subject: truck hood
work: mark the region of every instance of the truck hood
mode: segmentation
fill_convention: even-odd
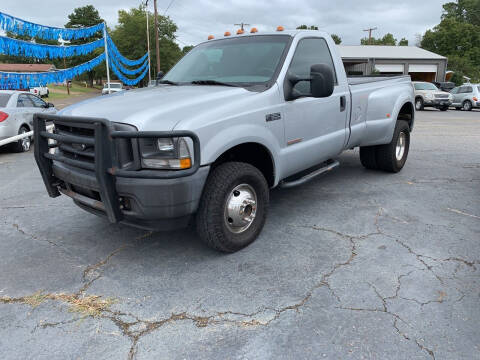
[[[159,131],[168,131],[174,129],[175,125],[182,120],[201,115],[220,105],[244,99],[255,94],[242,88],[219,86],[209,86],[189,85],[183,86],[161,85],[160,86],[120,92],[105,96],[100,96],[72,105],[60,111],[58,115],[105,118],[110,121],[134,125],[140,131],[154,130]]]

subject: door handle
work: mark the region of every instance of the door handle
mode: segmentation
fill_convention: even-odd
[[[340,99],[340,110],[341,112],[345,111],[346,107],[346,98],[345,96],[341,96]]]

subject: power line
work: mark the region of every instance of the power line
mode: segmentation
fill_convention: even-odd
[[[165,10],[163,16],[165,16],[165,15],[169,9],[175,1],[176,0],[171,0],[169,4]]]

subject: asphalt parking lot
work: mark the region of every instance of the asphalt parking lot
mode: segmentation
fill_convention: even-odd
[[[216,253],[199,242],[193,232],[188,230],[172,233],[152,233],[109,223],[79,209],[66,197],[49,199],[33,160],[33,152],[15,155],[0,150],[0,347],[3,359],[299,359],[480,359],[480,111],[468,112],[427,110],[418,114],[408,161],[401,174],[389,174],[365,170],[360,164],[357,151],[348,151],[340,157],[341,166],[337,170],[298,188],[272,191],[270,214],[260,239],[243,251],[229,255]]]

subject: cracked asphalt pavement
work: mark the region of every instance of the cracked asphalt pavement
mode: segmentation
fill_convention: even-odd
[[[360,164],[357,151],[349,151],[340,156],[341,167],[299,188],[272,191],[270,214],[263,232],[256,242],[242,251],[228,255],[216,253],[199,242],[194,232],[189,229],[171,233],[152,233],[110,223],[80,210],[66,197],[49,199],[31,153],[14,155],[0,149],[0,348],[3,359],[298,359],[480,359],[480,111],[467,112],[430,110],[418,113],[408,161],[401,174],[389,174],[365,170]]]

